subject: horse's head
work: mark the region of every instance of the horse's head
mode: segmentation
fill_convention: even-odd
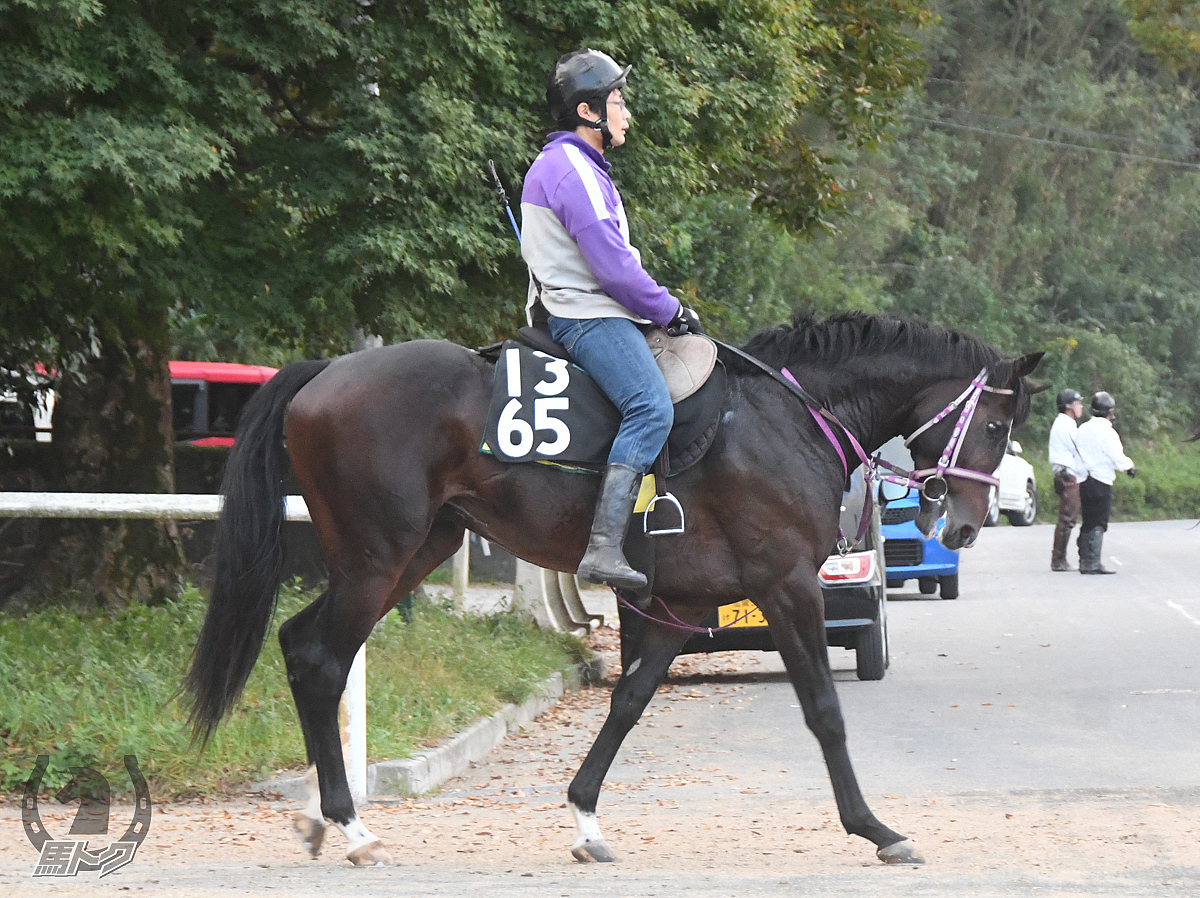
[[[1047,387],[1031,385],[1022,379],[1034,371],[1044,354],[1040,352],[990,365],[985,378],[970,382],[960,379],[944,381],[921,392],[912,414],[909,431],[917,433],[909,447],[916,469],[925,473],[925,484],[921,494],[921,511],[915,523],[927,537],[931,534],[944,507],[947,519],[940,538],[946,548],[957,549],[972,546],[981,528],[988,509],[991,485],[987,480],[1001,463],[1013,425],[1021,425],[1029,415],[1029,396]]]

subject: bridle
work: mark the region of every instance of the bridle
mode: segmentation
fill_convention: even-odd
[[[994,475],[959,466],[957,462],[966,434],[983,392],[1012,395],[1012,389],[987,386],[988,370],[985,365],[964,391],[933,417],[913,431],[903,442],[906,449],[922,434],[939,423],[961,406],[961,411],[936,467],[908,471],[881,458],[879,453],[870,458],[858,441],[845,425],[807,393],[787,368],[780,369],[785,382],[799,394],[824,434],[836,450],[843,465],[844,475],[848,477],[850,468],[841,444],[830,425],[836,425],[845,436],[864,467],[867,491],[856,539],[851,543],[839,530],[838,551],[846,555],[865,535],[873,509],[875,479],[892,482],[917,490],[930,501],[941,501],[948,491],[947,477],[959,477],[999,487],[999,480]]]
[[[993,475],[958,466],[957,461],[968,429],[983,391],[1004,395],[1013,395],[1013,389],[997,388],[987,385],[988,371],[985,366],[962,393],[931,419],[913,431],[903,442],[907,449],[919,436],[943,420],[961,405],[962,409],[950,437],[935,467],[916,470],[909,472],[884,460],[878,454],[868,464],[874,475],[880,479],[917,489],[930,501],[939,501],[946,495],[948,488],[946,477],[950,476],[977,481],[998,487],[1000,481]],[[879,468],[885,468],[889,473],[880,473]]]
[[[1013,389],[991,387],[987,384],[988,367],[982,368],[963,392],[938,413],[911,433],[903,442],[907,448],[922,434],[939,423],[961,406],[961,410],[951,435],[935,467],[908,471],[881,458],[878,452],[871,458],[847,427],[804,388],[786,367],[778,370],[738,348],[719,341],[713,341],[782,384],[801,399],[826,437],[835,449],[843,465],[844,477],[849,478],[850,465],[833,426],[840,430],[863,466],[867,492],[856,538],[851,542],[839,531],[837,549],[845,555],[866,535],[874,505],[874,483],[876,479],[896,483],[918,491],[930,501],[941,501],[948,491],[947,476],[968,479],[998,487],[1000,481],[994,475],[959,466],[957,462],[968,429],[982,394],[986,392],[1003,395],[1013,395]]]

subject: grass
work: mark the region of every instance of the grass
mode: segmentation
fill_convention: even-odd
[[[70,766],[90,766],[107,775],[115,792],[131,791],[121,757],[134,753],[156,799],[220,793],[304,762],[303,744],[276,636],[277,625],[316,597],[295,587],[285,587],[266,644],[241,700],[203,752],[191,746],[186,706],[177,694],[205,611],[205,597],[190,587],[178,602],[159,607],[136,606],[114,613],[52,609],[20,616],[0,616],[0,734],[5,739],[0,761],[0,790],[19,791],[41,753],[52,759],[42,789],[53,792],[70,780]],[[585,656],[583,644],[571,636],[541,631],[518,615],[460,616],[442,604],[417,601],[410,622],[392,613],[378,626],[368,642],[368,754],[371,760],[402,758],[509,702],[521,701],[554,670],[561,670]]]

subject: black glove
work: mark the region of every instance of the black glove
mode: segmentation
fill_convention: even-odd
[[[667,324],[667,332],[672,336],[678,336],[689,333],[703,335],[705,332],[695,311],[680,304],[680,312]]]
[[[1136,476],[1137,472],[1136,467],[1132,467],[1125,472],[1132,478]]]

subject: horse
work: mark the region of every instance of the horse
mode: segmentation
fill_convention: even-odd
[[[289,458],[329,564],[329,586],[316,600],[280,626],[279,636],[308,758],[310,799],[293,823],[304,845],[316,857],[331,820],[348,839],[347,858],[356,865],[391,864],[387,850],[358,817],[348,786],[338,728],[338,705],[353,658],[379,619],[461,545],[467,527],[544,569],[574,571],[584,554],[600,478],[537,464],[507,464],[479,450],[495,366],[479,352],[449,342],[420,340],[286,366],[261,388],[244,410],[225,472],[209,604],[186,679],[195,736],[204,743],[235,703],[259,655],[280,584],[285,477]],[[636,724],[689,634],[673,621],[695,626],[717,606],[749,598],[761,609],[827,766],[842,826],[872,843],[885,863],[923,863],[914,841],[882,824],[868,808],[851,767],[844,724],[829,665],[818,570],[836,542],[843,485],[854,466],[853,437],[869,452],[896,435],[912,435],[910,454],[925,472],[912,482],[922,489],[922,524],[928,534],[944,508],[943,542],[953,550],[974,543],[988,508],[988,480],[1003,456],[1011,428],[1026,420],[1035,386],[1023,379],[1038,366],[1042,353],[1011,359],[964,333],[899,318],[850,312],[821,320],[802,315],[754,335],[742,352],[800,382],[843,426],[829,438],[790,388],[734,354],[725,359],[728,375],[718,431],[704,458],[671,478],[671,490],[687,510],[687,531],[657,542],[653,617],[633,634],[606,720],[566,792],[578,833],[570,852],[582,862],[615,860],[595,815],[600,788],[626,734]],[[973,389],[972,416],[946,414]],[[955,442],[953,465],[933,466],[950,442]]]

